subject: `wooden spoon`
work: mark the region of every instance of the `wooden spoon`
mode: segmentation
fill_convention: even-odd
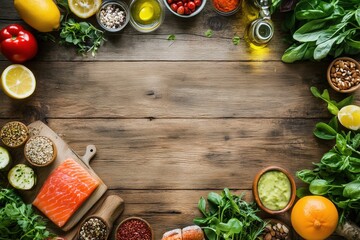
[[[89,216],[79,225],[78,229],[72,230],[63,237],[67,240],[79,239],[79,233],[82,226],[87,220],[93,217],[100,219],[106,224],[107,228],[107,234],[106,238],[107,240],[109,236],[114,222],[124,210],[124,202],[122,198],[117,195],[109,195],[102,204],[93,214]]]

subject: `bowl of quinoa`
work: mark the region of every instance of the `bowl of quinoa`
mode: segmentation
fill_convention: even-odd
[[[26,142],[29,137],[29,131],[26,125],[21,122],[15,121],[14,121],[6,123],[1,129],[0,132],[0,137],[3,143],[7,146],[13,148],[18,147],[22,145]]]
[[[26,143],[24,149],[24,153],[25,157],[30,164],[34,166],[41,167],[46,166],[50,164],[55,160],[57,153],[57,151],[54,143],[48,137],[42,136],[36,136],[29,138],[29,139]]]
[[[104,1],[96,14],[97,21],[101,28],[109,32],[117,32],[122,30],[128,23],[130,19],[130,16],[129,9],[126,3],[121,1],[115,1],[117,0],[113,1]]]

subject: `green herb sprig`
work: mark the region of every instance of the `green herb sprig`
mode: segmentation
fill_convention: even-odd
[[[34,213],[31,204],[27,205],[23,202],[19,196],[13,191],[15,190],[0,187],[0,232],[1,234],[0,239],[10,239],[33,240],[42,240],[47,238],[51,236],[50,232],[46,229],[46,225],[42,217]]]
[[[220,195],[214,192],[209,193],[206,202],[205,198],[201,197],[198,204],[198,208],[203,215],[203,217],[195,218],[194,223],[202,227],[208,240],[229,240],[231,239],[240,240],[244,239],[249,240],[255,240],[263,231],[266,225],[264,221],[255,214],[259,211],[256,207],[255,203],[248,203],[242,199],[244,195],[233,195],[226,187]]]
[[[71,44],[77,47],[79,53],[84,54],[91,51],[92,56],[96,56],[95,55],[98,49],[101,45],[105,39],[104,36],[104,32],[98,29],[91,24],[87,22],[77,22],[73,19],[70,18],[62,23],[60,35],[61,41],[60,39],[60,44]]]
[[[321,94],[317,88],[313,87],[310,89],[314,96],[322,99],[327,103],[329,112],[335,116],[328,123],[320,122],[316,124],[313,134],[319,138],[325,140],[335,140],[334,146],[331,150],[324,154],[319,163],[314,163],[315,167],[313,170],[306,169],[298,171],[295,176],[310,186],[298,189],[297,194],[300,197],[310,194],[317,195],[323,195],[331,200],[338,208],[340,212],[340,223],[344,222],[345,218],[360,224],[360,137],[360,133],[355,131],[346,131],[341,129],[338,121],[337,114],[342,107],[351,104],[353,100],[352,95],[339,102],[330,99],[328,91],[324,90]]]

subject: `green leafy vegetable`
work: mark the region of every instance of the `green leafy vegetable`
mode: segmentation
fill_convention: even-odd
[[[206,31],[204,32],[206,33],[204,33],[206,37],[211,38],[213,35],[213,30],[209,29]]]
[[[33,240],[42,240],[47,238],[51,235],[47,229],[46,231],[46,225],[41,216],[34,213],[31,205],[26,205],[15,192],[11,189],[4,188],[0,187],[0,232],[1,234],[0,239],[10,239]]]
[[[284,27],[292,36],[292,44],[285,52],[282,57],[282,61],[290,63],[300,60],[320,60],[330,56],[336,57],[342,54],[347,54],[352,55],[360,53],[360,41],[358,40],[360,35],[360,2],[355,0],[354,1],[336,0],[299,0],[294,9],[288,13],[284,22]],[[286,0],[273,0],[274,7],[277,7],[286,2]]]
[[[177,37],[173,34],[169,35],[168,34],[167,40],[170,40],[174,41],[176,38]]]
[[[243,195],[233,195],[226,187],[221,194],[211,192],[208,194],[207,201],[202,196],[199,201],[198,207],[203,216],[204,217],[195,218],[194,223],[202,227],[208,240],[214,240],[243,239],[252,240],[258,239],[258,237],[263,231],[266,225],[266,223],[255,214],[259,211],[256,207],[255,203],[248,203],[242,199]]]
[[[333,148],[323,155],[319,163],[314,163],[315,167],[312,171],[307,169],[298,171],[296,175],[298,178],[309,185],[308,189],[302,188],[297,190],[297,195],[301,197],[308,194],[323,195],[331,200],[338,208],[341,215],[340,220],[342,224],[346,218],[358,224],[360,223],[360,150],[360,133],[355,131],[346,132],[340,129],[337,117],[337,112],[343,107],[352,103],[353,96],[348,97],[339,102],[330,99],[329,93],[326,89],[321,94],[317,88],[313,87],[310,89],[314,96],[323,100],[328,104],[327,108],[331,114],[335,115],[328,124],[323,122],[316,123],[314,134],[318,138],[326,140],[335,140]]]
[[[240,37],[236,35],[232,38],[232,41],[234,45],[238,45],[240,42]]]
[[[73,19],[69,19],[63,22],[61,28],[60,37],[61,39],[60,44],[70,44],[76,46],[78,50],[78,52],[84,54],[88,52],[92,52],[93,57],[105,39],[104,36],[104,32],[98,29],[91,24],[87,22],[77,22]]]

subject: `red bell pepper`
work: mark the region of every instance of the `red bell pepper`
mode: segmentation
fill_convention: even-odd
[[[38,48],[37,42],[34,36],[29,32],[24,29],[21,25],[17,24],[12,24],[0,30],[0,49],[3,55],[9,60],[15,63],[22,63],[32,58],[36,55]]]

